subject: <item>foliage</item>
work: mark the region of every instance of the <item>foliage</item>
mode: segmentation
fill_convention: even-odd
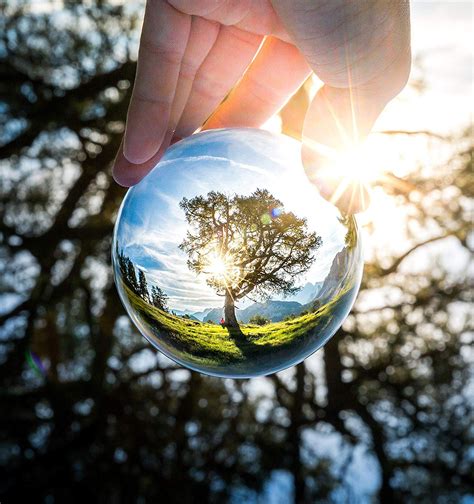
[[[206,282],[221,295],[228,289],[234,299],[239,299],[253,292],[264,296],[271,292],[290,294],[296,292],[295,283],[297,275],[306,272],[315,261],[315,253],[321,244],[321,237],[307,231],[306,220],[283,210],[278,211],[274,218],[263,219],[271,209],[282,209],[282,203],[271,195],[267,190],[258,189],[250,196],[237,196],[229,197],[219,192],[210,192],[206,197],[198,196],[191,199],[183,198],[180,204],[192,229],[187,235],[180,247],[189,254],[188,267],[198,273],[205,272],[209,255],[216,255],[228,263],[228,272],[225,276],[209,274]]]
[[[322,243],[321,238],[315,232],[309,233],[306,228],[306,220],[284,210],[281,202],[264,189],[258,189],[249,196],[229,196],[212,190],[206,197],[197,196],[189,200],[184,197],[180,204],[191,227],[180,247],[189,254],[188,267],[198,273],[205,273],[208,285],[215,289],[218,295],[225,295],[224,313],[226,325],[238,327],[234,304],[238,300],[252,293],[264,297],[272,293],[292,294],[297,291],[295,284],[298,275],[308,271],[315,259],[315,253]],[[216,271],[215,264],[220,266]]]
[[[136,269],[131,259],[121,251],[117,250],[117,261],[119,266],[120,276],[125,285],[134,293],[142,298],[145,302],[150,303],[155,307],[165,311],[167,311],[167,296],[158,285],[152,285],[150,290],[143,270],[138,270],[138,278],[137,276]]]
[[[137,277],[135,267],[133,263],[129,257],[125,255],[122,251],[118,251],[118,263],[121,277],[128,286],[134,291],[138,293],[141,292],[141,286]]]
[[[167,311],[167,297],[165,293],[157,286],[155,285],[156,286],[152,286],[151,293],[151,304],[155,307],[160,309],[164,311]]]
[[[222,365],[232,366],[236,374],[241,374],[239,364],[245,360],[253,362],[255,367],[250,370],[256,373],[262,367],[261,363],[270,358],[277,359],[277,351],[292,347],[295,340],[304,340],[313,334],[324,333],[324,329],[333,323],[339,302],[344,306],[344,293],[316,311],[297,317],[289,321],[273,322],[262,324],[241,324],[238,329],[242,339],[237,339],[228,328],[219,324],[204,323],[193,319],[186,314],[181,317],[152,306],[140,296],[124,285],[125,291],[130,303],[139,315],[148,322],[150,327],[154,330],[160,343],[172,347],[179,358],[184,361],[209,367],[213,371],[217,372]],[[249,367],[246,362],[244,368]]]
[[[145,274],[140,268],[138,278],[138,293],[142,298],[143,299],[148,302],[150,301],[150,296],[148,291],[148,287]]]

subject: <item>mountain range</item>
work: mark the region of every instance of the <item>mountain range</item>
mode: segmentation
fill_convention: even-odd
[[[323,286],[324,282],[318,282],[314,283],[307,282],[297,293],[290,297],[287,301],[295,301],[304,305],[309,303],[314,300]]]
[[[282,320],[289,315],[296,315],[302,312],[311,301],[317,296],[323,285],[323,282],[312,283],[308,282],[294,295],[288,300],[270,300],[259,303],[255,303],[243,309],[237,311],[236,315],[238,320],[243,323],[248,323],[251,318],[255,315],[261,315],[269,319],[273,322],[277,322]],[[179,316],[188,315],[191,319],[219,323],[223,315],[223,307],[209,308],[196,312],[178,310],[174,310],[174,313]]]
[[[302,310],[302,304],[295,302],[291,302],[270,300],[262,303],[255,303],[246,308],[241,310],[237,310],[236,315],[239,322],[244,323],[248,323],[251,318],[255,315],[261,315],[269,319],[273,322],[281,321],[287,316],[300,313]],[[223,308],[214,308],[206,314],[204,320],[219,323],[223,313]]]

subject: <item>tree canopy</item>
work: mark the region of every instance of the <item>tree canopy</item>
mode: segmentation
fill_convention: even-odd
[[[258,189],[249,196],[236,195],[228,196],[218,192],[211,192],[206,196],[198,196],[189,200],[185,198],[179,203],[191,228],[180,247],[189,254],[188,267],[198,273],[205,273],[207,283],[222,295],[229,289],[235,299],[239,299],[251,293],[266,297],[270,292],[293,293],[297,290],[295,284],[299,275],[308,271],[316,258],[316,252],[322,243],[321,237],[307,230],[306,220],[284,210],[283,204],[265,189]],[[224,261],[225,270],[221,275],[212,270],[212,263],[217,259]]]
[[[206,274],[206,282],[220,295],[226,296],[225,307],[225,318],[227,325],[238,326],[234,308],[235,301],[251,294],[267,298],[272,293],[280,293],[289,294],[297,291],[296,283],[299,275],[308,271],[316,258],[315,253],[322,243],[321,238],[314,232],[308,232],[306,220],[284,210],[283,204],[265,189],[258,189],[248,196],[239,195],[229,196],[212,190],[205,196],[197,196],[191,199],[183,198],[180,205],[191,228],[179,247],[189,255],[188,266],[191,270]]]

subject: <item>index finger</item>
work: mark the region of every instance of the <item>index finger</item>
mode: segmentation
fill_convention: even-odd
[[[158,150],[166,133],[181,63],[187,45],[191,24],[191,19],[189,15],[181,13],[164,1],[160,0],[147,1],[144,23],[141,36],[136,78],[128,113],[123,149],[123,154],[128,161],[138,164],[148,161]]]

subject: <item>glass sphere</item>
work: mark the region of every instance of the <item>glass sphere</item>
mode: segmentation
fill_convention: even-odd
[[[337,208],[322,198],[307,178],[300,160],[300,144],[291,138],[260,130],[239,128],[206,131],[192,136],[170,147],[157,165],[140,183],[129,190],[122,204],[115,226],[112,254],[115,280],[121,299],[129,315],[144,337],[161,352],[183,366],[214,376],[241,378],[270,374],[299,363],[326,343],[341,325],[351,308],[360,285],[363,266],[360,235],[354,217],[341,215]]]

